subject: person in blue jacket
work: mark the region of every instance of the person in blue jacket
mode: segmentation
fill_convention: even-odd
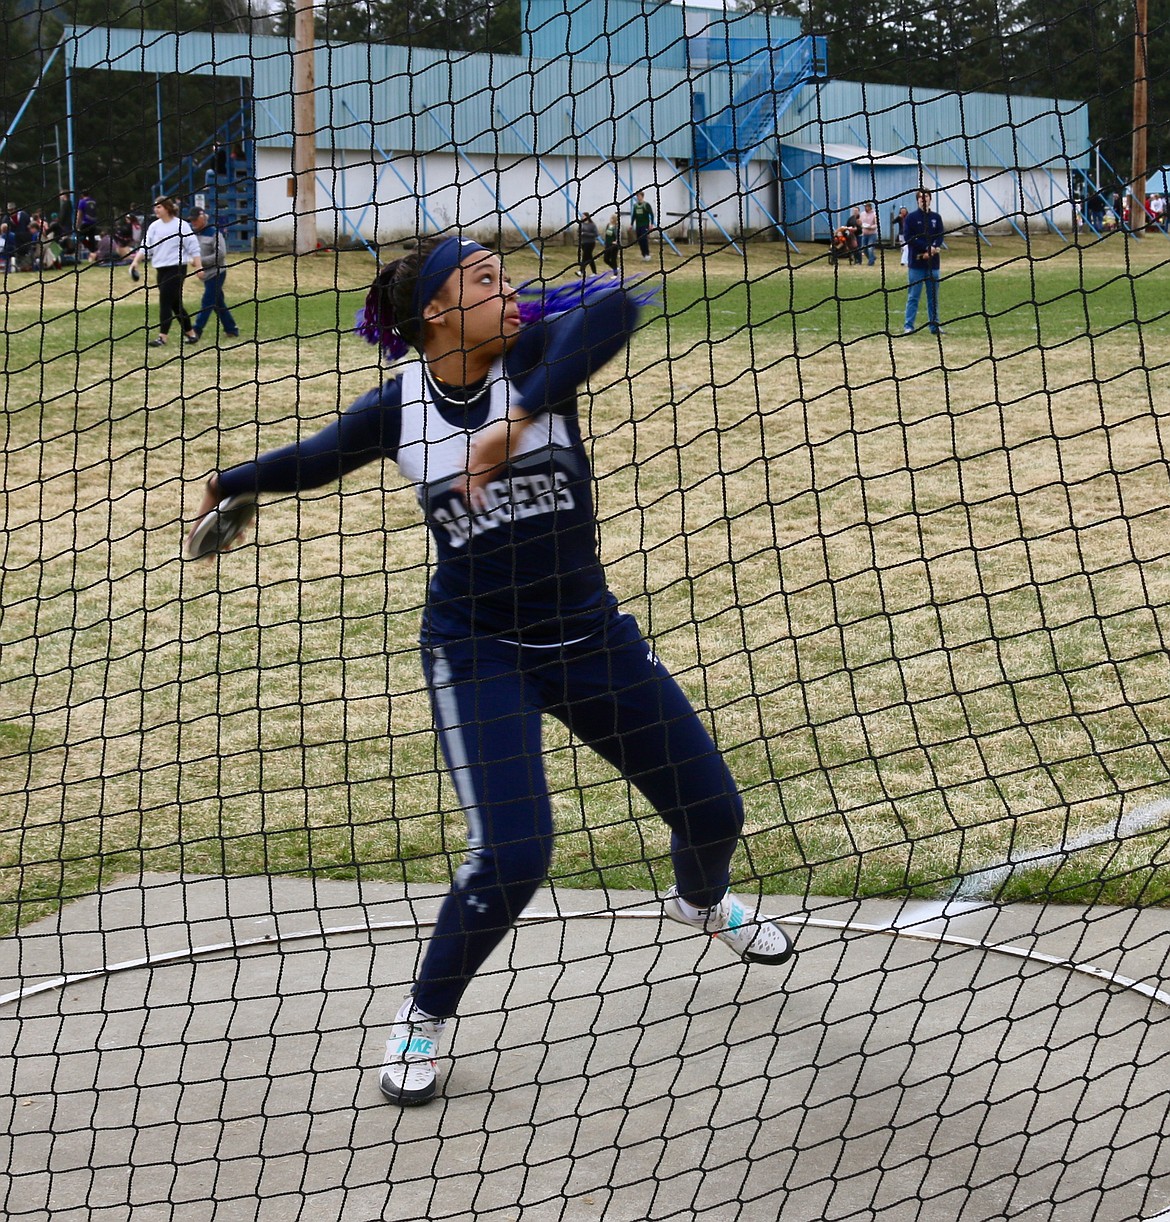
[[[918,208],[905,217],[902,228],[905,246],[907,250],[908,294],[904,321],[904,335],[914,333],[921,294],[925,285],[929,331],[937,335],[944,334],[939,318],[940,255],[944,244],[944,230],[941,216],[931,208],[931,192],[921,188],[917,193]]]
[[[741,834],[743,811],[738,789],[699,716],[629,615],[620,610],[599,561],[591,469],[578,418],[577,390],[587,377],[626,348],[643,300],[619,281],[599,276],[523,302],[496,254],[472,241],[454,236],[423,239],[409,255],[380,269],[359,319],[359,331],[393,357],[415,348],[417,356],[312,436],[210,477],[198,517],[234,493],[292,493],[329,484],[364,464],[392,459],[413,486],[433,543],[434,560],[421,629],[422,662],[440,745],[468,824],[468,851],[445,898],[412,990],[393,1020],[378,1083],[385,1097],[400,1105],[422,1104],[434,1096],[440,1039],[470,982],[547,877],[553,855],[554,827],[541,750],[541,715],[554,715],[641,791],[669,826],[675,884],[664,897],[664,915],[714,936],[748,962],[783,964],[794,950],[781,928],[729,893],[730,863]]]

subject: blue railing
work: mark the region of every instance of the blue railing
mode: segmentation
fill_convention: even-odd
[[[749,162],[763,143],[777,134],[781,117],[805,85],[825,79],[825,42],[824,38],[807,36],[781,46],[772,46],[748,39],[695,39],[695,43],[709,43],[723,50],[722,59],[727,60],[729,44],[746,44],[738,49],[746,52],[739,62],[742,68],[751,70],[751,74],[739,89],[730,105],[709,119],[696,118],[695,159],[705,168],[724,168]]]
[[[254,249],[256,237],[256,188],[255,147],[250,128],[250,115],[245,107],[234,114],[202,145],[165,173],[162,183],[155,183],[155,193],[172,196],[180,200],[184,211],[199,201],[216,226],[224,235],[229,251],[249,251]]]
[[[728,64],[739,70],[749,70],[754,66],[751,62],[755,57],[783,50],[765,39],[736,36],[720,36],[703,35],[687,39],[686,45],[688,62],[697,67]],[[821,77],[825,76],[825,38],[819,36],[811,39],[813,45],[813,54]]]

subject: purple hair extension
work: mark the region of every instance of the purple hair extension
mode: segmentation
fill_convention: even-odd
[[[638,291],[633,291],[639,282],[634,280],[615,279],[606,272],[549,289],[544,288],[536,281],[526,282],[517,288],[521,321],[526,324],[566,311],[589,302],[618,288],[625,289],[633,302],[639,306],[647,305],[657,297],[659,290],[657,285],[642,288]]]
[[[377,346],[392,360],[399,359],[409,351],[409,346],[398,333],[392,306],[384,298],[380,276],[370,288],[363,308],[356,312],[355,329],[358,335]]]

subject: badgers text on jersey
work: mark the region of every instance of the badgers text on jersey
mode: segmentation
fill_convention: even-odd
[[[448,541],[453,548],[463,548],[469,540],[495,528],[561,510],[572,510],[575,505],[569,477],[563,470],[516,474],[510,478],[492,481],[485,487],[480,505],[470,511],[460,491],[448,485],[445,497],[432,491],[429,499],[429,518],[446,531]]]

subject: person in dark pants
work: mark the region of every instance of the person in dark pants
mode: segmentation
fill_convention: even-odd
[[[580,276],[585,277],[587,267],[591,273],[596,274],[597,268],[593,253],[597,243],[599,235],[597,225],[593,220],[590,213],[586,212],[582,216],[578,224],[578,259]]]
[[[619,213],[614,213],[604,231],[603,240],[603,259],[606,265],[614,275],[618,274],[621,252],[621,223]]]
[[[203,297],[194,325],[195,334],[200,337],[213,311],[226,335],[233,338],[240,336],[239,329],[225,301],[223,290],[227,275],[227,245],[222,233],[210,225],[205,211],[197,207],[189,210],[187,219],[199,243],[202,268],[200,275],[203,285]]]
[[[76,213],[76,231],[79,244],[92,254],[97,248],[99,237],[97,201],[87,192],[83,192],[79,198]]]
[[[16,270],[16,235],[11,231],[8,221],[0,222],[0,271],[6,276]]]
[[[183,288],[188,262],[197,273],[203,268],[198,242],[189,224],[178,217],[178,205],[170,197],[158,197],[154,204],[155,220],[148,226],[141,245],[134,255],[130,267],[131,278],[138,279],[138,266],[147,257],[155,270],[160,302],[159,335],[149,343],[153,347],[165,347],[172,319],[177,319],[188,343],[194,343],[199,339],[183,303]]]
[[[1094,189],[1088,197],[1086,206],[1088,223],[1098,235],[1103,230],[1106,206],[1105,200],[1099,190]]]
[[[430,535],[434,561],[421,633],[422,662],[440,746],[468,823],[468,852],[442,905],[412,990],[393,1020],[378,1087],[396,1105],[424,1104],[436,1094],[436,1059],[444,1027],[480,968],[509,932],[548,874],[556,838],[540,743],[542,715],[557,717],[643,793],[669,827],[675,884],[663,898],[664,916],[718,941],[748,964],[777,965],[790,959],[794,948],[781,927],[729,892],[730,864],[742,832],[743,802],[724,760],[685,694],[608,587],[599,556],[590,454],[578,412],[578,387],[596,370],[624,352],[637,322],[640,298],[619,282],[601,276],[522,304],[498,256],[475,242],[452,236],[423,238],[407,256],[380,269],[360,317],[359,332],[393,358],[416,352],[391,379],[365,393],[319,433],[211,477],[196,515],[201,519],[229,495],[295,492],[327,486],[368,463],[392,460],[413,485]]]
[[[635,202],[632,208],[631,219],[635,238],[639,247],[643,261],[650,261],[649,235],[654,221],[654,213],[652,207],[646,200],[644,191],[639,191],[636,195]]]
[[[34,245],[32,230],[32,218],[28,211],[10,202],[7,211],[7,223],[13,246],[13,257],[14,270],[27,271],[32,270]]]

